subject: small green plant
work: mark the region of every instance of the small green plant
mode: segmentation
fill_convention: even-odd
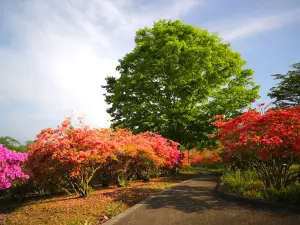
[[[106,213],[109,217],[113,217],[119,214],[123,211],[124,207],[124,205],[122,201],[118,201],[116,202],[112,202],[108,205],[106,209]]]
[[[125,180],[119,180],[118,182],[118,186],[121,187],[127,187],[131,185],[130,182],[131,181]]]
[[[84,220],[75,220],[73,221],[72,221],[68,224],[71,225],[91,225],[92,223],[87,220],[82,221]]]
[[[128,180],[128,176],[123,176],[125,175],[121,176],[123,175],[119,175],[117,179],[118,183],[118,186],[121,187],[125,187],[130,186],[130,181]]]
[[[89,220],[86,220],[83,225],[90,225],[92,224],[87,221]]]

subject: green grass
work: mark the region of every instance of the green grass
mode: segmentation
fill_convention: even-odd
[[[222,173],[226,171],[226,168],[225,167],[217,168],[213,168],[199,167],[192,167],[192,170],[204,170],[217,173]]]
[[[222,173],[226,171],[226,168],[224,166],[220,167],[215,167],[217,168],[209,167],[211,168],[207,167],[196,166],[194,167],[190,167],[190,170],[195,171],[200,170],[204,170],[216,173]]]
[[[196,172],[196,170],[187,170],[189,171],[183,170],[185,171],[179,171],[180,174],[185,175],[195,175],[200,173]]]
[[[194,167],[190,166],[185,168],[181,170],[180,169],[180,174],[191,175],[193,175],[200,174],[196,171],[202,170],[218,173],[222,173],[226,171],[226,168],[224,167],[215,168],[199,167],[200,166]]]
[[[274,188],[266,188],[263,184],[259,179],[257,173],[249,170],[243,171],[238,170],[233,172],[227,172],[222,176],[221,183],[221,188],[229,192],[248,197],[252,197],[262,199],[273,201],[289,203],[290,204],[295,204],[300,205],[300,183],[297,182],[285,188],[281,188],[279,191]]]

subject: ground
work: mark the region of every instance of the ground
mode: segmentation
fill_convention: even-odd
[[[4,218],[2,222],[7,225],[12,224],[49,224],[53,225],[58,224],[86,224],[100,224],[106,221],[106,225],[145,225],[149,224],[154,225],[162,224],[166,225],[177,224],[192,225],[196,224],[207,225],[226,225],[242,224],[279,225],[299,224],[300,215],[287,212],[281,209],[275,210],[240,202],[230,199],[222,197],[214,190],[220,175],[203,172],[201,175],[189,174],[174,177],[164,178],[157,178],[147,183],[139,181],[133,182],[131,187],[102,189],[97,190],[90,196],[86,198],[80,198],[64,196],[49,199],[33,200],[22,203],[18,202],[0,202],[0,209]],[[171,188],[159,194],[155,197],[142,203],[135,205],[139,201],[152,194],[160,191],[167,187]],[[107,219],[133,205],[134,207],[107,221]],[[176,184],[173,188],[169,186]],[[185,182],[178,184],[178,183],[187,180]]]
[[[149,225],[174,225],[178,224],[191,225],[197,224],[206,225],[210,225],[214,224],[219,225],[249,224],[272,225],[278,224],[279,225],[299,224],[300,215],[286,212],[282,210],[275,210],[234,201],[230,199],[224,199],[214,190],[219,177],[210,173],[203,173],[201,177],[185,182],[166,191],[160,194],[156,197],[145,203],[138,205],[135,210],[129,213],[121,214],[108,222],[104,225]]]
[[[34,199],[25,202],[13,201],[6,199],[0,199],[0,224],[10,225],[11,224],[25,225],[48,224],[50,225],[61,224],[73,225],[78,224],[83,224],[87,221],[91,224],[100,224],[104,222],[112,216],[132,206],[146,197],[161,190],[184,180],[196,177],[198,175],[192,174],[186,174],[182,175],[163,178],[155,178],[148,182],[137,181],[132,183],[130,187],[123,188],[111,187],[107,189],[103,189],[95,190],[92,195],[85,198],[79,198],[75,196],[61,196],[52,198]]]

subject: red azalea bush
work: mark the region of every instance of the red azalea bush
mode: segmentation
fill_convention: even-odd
[[[248,166],[256,170],[261,179],[267,187],[273,187],[277,189],[287,186],[300,179],[300,168],[295,170],[291,169],[292,164],[300,164],[300,107],[281,109],[272,109],[265,112],[254,110],[248,111],[237,117],[228,120],[223,116],[216,116],[217,121],[213,123],[220,129],[215,137],[221,142],[224,148],[225,159]]]
[[[150,174],[154,169],[167,168],[173,167],[178,161],[179,155],[178,144],[166,139],[159,135],[148,132],[140,134],[134,135],[128,130],[120,129],[93,129],[84,125],[81,119],[78,127],[72,127],[70,119],[66,119],[57,129],[49,129],[42,130],[35,141],[29,148],[29,155],[27,165],[31,173],[32,177],[37,183],[42,184],[51,183],[67,191],[70,187],[77,193],[82,196],[88,195],[90,188],[90,183],[95,174],[99,174],[102,181],[116,179],[120,182],[128,179],[133,176],[138,174],[149,179]]]

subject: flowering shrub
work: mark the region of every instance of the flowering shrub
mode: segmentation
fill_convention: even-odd
[[[90,188],[89,184],[96,173],[100,178],[103,184],[108,183],[112,180],[117,180],[119,184],[123,183],[131,177],[138,175],[145,180],[150,178],[151,172],[156,169],[165,168],[172,168],[178,161],[179,155],[178,144],[166,139],[159,135],[149,132],[133,135],[131,131],[123,129],[93,129],[87,126],[86,127],[80,119],[78,127],[72,127],[70,119],[66,119],[57,129],[49,129],[42,130],[35,141],[29,148],[28,166],[34,180],[38,183],[52,183],[67,191],[70,187],[77,193],[82,196],[88,195]]]
[[[300,106],[292,108],[271,110],[264,111],[252,110],[248,111],[237,117],[228,120],[223,116],[216,116],[217,121],[213,123],[220,129],[215,137],[221,142],[224,147],[224,152],[227,160],[241,162],[246,165],[255,169],[263,182],[268,187],[274,187],[279,189],[283,186],[286,187],[300,178],[300,168],[293,170],[290,169],[292,165],[300,163]]]
[[[184,157],[182,161],[182,167],[190,165],[193,166],[208,167],[208,168],[213,166],[214,164],[222,162],[222,158],[220,156],[221,150],[222,152],[222,147],[217,148],[219,149],[213,149],[215,150],[209,149],[204,149],[204,151],[202,151],[195,149],[187,150],[182,153],[184,153]]]
[[[115,130],[110,130],[111,137],[111,141],[118,146],[117,151],[114,152],[114,157],[110,158],[100,171],[101,171],[102,179],[104,179],[104,183],[109,181],[110,179],[115,180],[117,179],[119,184],[132,177],[136,175],[144,180],[148,180],[154,171],[167,168],[172,168],[178,161],[180,152],[177,148],[178,144],[172,141],[168,140],[157,134],[149,132],[133,135],[130,131],[122,129],[117,129]]]
[[[12,184],[13,181],[18,180],[27,179],[30,177],[22,171],[23,162],[25,161],[27,157],[27,153],[18,153],[10,150],[6,148],[2,145],[0,143],[0,189],[3,190],[9,188]]]
[[[182,152],[183,156],[182,160],[181,161],[181,165],[184,169],[184,167],[188,167],[192,165],[196,165],[193,163],[196,161],[200,161],[202,159],[202,155],[200,151],[196,149],[189,149],[191,150],[186,150]]]
[[[69,184],[75,192],[82,196],[88,195],[90,188],[89,184],[92,178],[95,173],[112,153],[116,149],[116,145],[109,140],[109,136],[107,133],[97,129],[92,129],[87,126],[86,127],[80,119],[79,126],[75,128],[71,127],[71,123],[70,119],[66,119],[57,129],[53,129],[49,128],[41,131],[37,136],[37,138],[29,148],[28,166],[33,178],[39,183],[51,182],[66,190]]]
[[[192,159],[191,164],[195,166],[205,167],[209,168],[214,166],[216,164],[221,162],[222,160],[222,159],[218,153],[217,151],[213,150],[205,149],[204,151],[200,153],[200,155]]]

